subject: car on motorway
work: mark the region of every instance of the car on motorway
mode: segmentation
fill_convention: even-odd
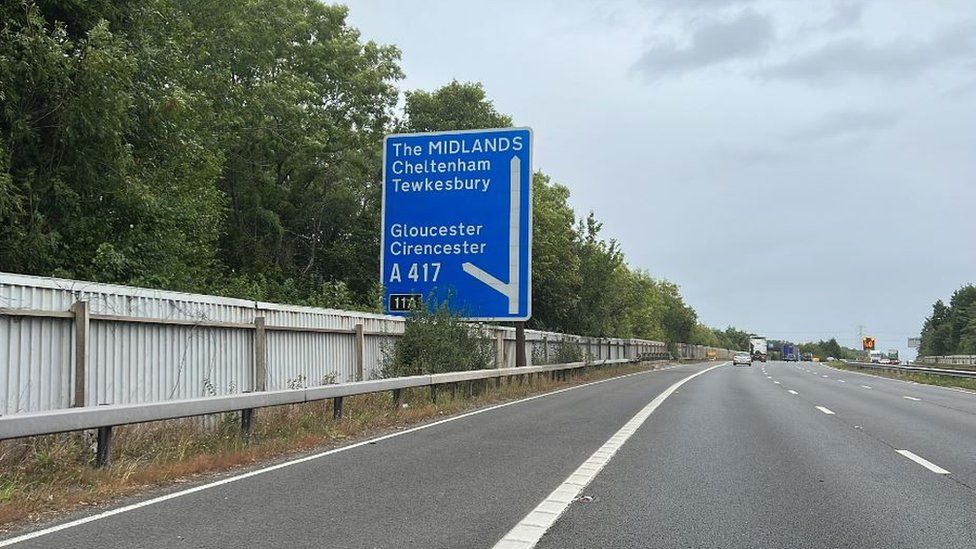
[[[751,366],[752,364],[752,358],[749,353],[739,352],[741,353],[736,353],[733,357],[733,365],[736,366],[741,364]]]

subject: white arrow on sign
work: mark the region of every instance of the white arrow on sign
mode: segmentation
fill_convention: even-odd
[[[512,316],[519,313],[519,266],[520,252],[519,248],[520,240],[520,161],[519,157],[512,157],[511,162],[510,219],[509,275],[507,284],[469,262],[462,263],[462,269],[467,273],[508,298],[508,311]]]

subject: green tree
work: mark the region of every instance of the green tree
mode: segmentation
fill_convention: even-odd
[[[932,315],[926,319],[921,334],[921,340],[919,354],[925,356],[939,356],[949,354],[953,351],[952,334],[950,319],[950,309],[941,300],[937,300],[933,307]]]
[[[965,285],[954,292],[950,299],[949,308],[949,318],[948,322],[951,327],[951,354],[967,354],[971,342],[976,338],[976,334],[973,330],[974,321],[976,317],[972,313],[976,304],[976,285]]]
[[[217,236],[221,195],[211,187],[216,170],[210,152],[183,146],[176,109],[153,120],[146,117],[151,112],[159,113],[175,103],[166,102],[167,93],[144,78],[152,69],[141,64],[123,29],[115,29],[95,11],[101,6],[116,16],[124,9],[103,2],[90,5],[51,2],[43,3],[4,3],[0,41],[0,127],[3,176],[0,180],[0,269],[114,282],[180,285],[205,271],[214,257],[213,243]],[[65,13],[69,22],[48,19],[44,13]],[[174,157],[163,158],[175,148],[180,150]]]
[[[510,116],[499,113],[489,99],[480,83],[462,83],[455,80],[450,83],[432,92],[417,90],[406,93],[405,118],[400,129],[405,132],[423,132],[512,127],[512,120]]]
[[[592,212],[584,219],[579,220],[576,231],[578,236],[576,244],[576,252],[579,258],[579,271],[582,282],[574,315],[573,332],[585,335],[598,336],[609,336],[614,333],[613,326],[616,317],[622,311],[616,306],[620,295],[613,292],[622,286],[623,276],[624,257],[616,240],[606,241],[599,237],[602,225]]]
[[[574,227],[575,215],[568,203],[569,189],[552,181],[548,175],[538,172],[533,177],[532,280],[532,318],[529,323],[531,328],[560,330],[573,324],[575,313],[578,309],[581,285],[580,261],[574,246],[577,236]]]
[[[225,217],[219,256],[232,273],[272,284],[271,295],[287,293],[286,285],[293,285],[302,293],[316,292],[323,285],[341,281],[360,296],[366,296],[376,281],[379,214],[380,147],[399,93],[394,85],[401,76],[396,48],[360,41],[358,31],[345,23],[347,9],[310,0],[260,1],[223,3],[215,10],[186,8],[194,66],[200,68],[196,86],[215,106],[212,132],[225,161],[218,184],[229,200],[229,214]]]

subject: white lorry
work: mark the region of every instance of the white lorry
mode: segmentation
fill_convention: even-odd
[[[750,336],[750,355],[754,361],[767,362],[767,341],[765,337],[755,336]]]

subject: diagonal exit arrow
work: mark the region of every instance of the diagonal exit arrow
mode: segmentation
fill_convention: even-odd
[[[520,197],[521,193],[520,168],[520,159],[516,156],[511,159],[510,167],[511,171],[510,200],[510,225],[509,270],[508,283],[504,283],[497,278],[471,263],[467,262],[462,264],[462,270],[508,298],[508,311],[512,316],[519,313],[519,297],[520,225]]]

